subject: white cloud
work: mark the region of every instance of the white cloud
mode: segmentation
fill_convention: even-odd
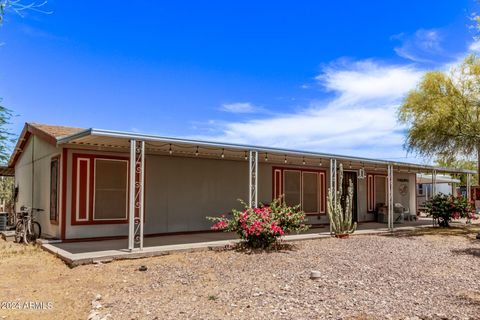
[[[396,119],[396,108],[405,94],[414,87],[422,74],[421,70],[409,65],[388,65],[372,60],[350,62],[342,61],[327,65],[316,79],[325,90],[334,95],[328,100],[315,102],[292,114],[283,114],[243,121],[224,123],[215,134],[196,138],[273,147],[279,147],[380,158],[398,158],[406,156],[402,147],[403,135]],[[234,110],[252,110],[249,105]]]
[[[256,106],[249,102],[235,102],[237,103],[232,103],[222,104],[221,109],[222,111],[234,113],[253,113],[262,110],[262,108]]]
[[[478,53],[476,54],[480,53],[480,41],[477,40],[477,41],[472,42],[469,46],[469,51],[473,53]]]
[[[413,66],[407,65],[382,65],[381,63],[371,60],[364,60],[351,63],[344,62],[332,64],[324,69],[324,72],[315,78],[328,90],[339,94],[339,100],[336,101],[337,104],[353,104],[370,100],[381,100],[390,103],[399,99],[407,92],[415,86],[422,74],[422,72]]]
[[[394,36],[391,38],[401,40],[402,45],[393,49],[399,56],[411,61],[423,63],[435,63],[434,57],[443,56],[446,54],[444,49],[441,47],[442,37],[440,31],[435,29],[419,29],[412,35],[407,35],[403,33]]]

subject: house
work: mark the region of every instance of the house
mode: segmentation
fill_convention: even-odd
[[[416,208],[416,174],[420,172],[446,172],[472,174],[469,171],[330,154],[162,137],[152,135],[96,129],[89,129],[26,123],[8,165],[15,170],[16,204],[17,212],[21,205],[45,209],[37,218],[41,225],[44,236],[66,241],[128,237],[130,249],[143,245],[143,236],[208,231],[211,225],[205,217],[229,212],[242,206],[236,199],[243,199],[251,206],[269,202],[283,194],[288,205],[300,204],[312,225],[328,225],[326,197],[329,189],[346,188],[350,180],[354,185],[354,219],[360,223],[376,220],[375,212],[381,207],[388,213],[388,227],[393,228],[393,206],[398,203],[405,208]],[[337,170],[341,163],[345,171],[343,185],[338,184]]]
[[[425,211],[425,202],[432,198],[432,196],[434,193],[441,193],[447,195],[452,195],[456,194],[455,185],[460,183],[460,180],[453,178],[449,175],[442,174],[444,175],[439,174],[435,176],[435,182],[433,182],[433,174],[417,174],[417,211]]]

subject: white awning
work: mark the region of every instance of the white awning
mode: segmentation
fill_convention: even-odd
[[[437,174],[436,177],[436,182],[437,184],[442,183],[460,183],[460,180],[447,175],[441,175]],[[422,174],[417,174],[417,184],[431,184],[432,182],[432,175]]]

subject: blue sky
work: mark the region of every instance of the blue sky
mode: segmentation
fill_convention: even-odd
[[[51,1],[44,7],[53,14],[29,12],[22,18],[9,11],[0,32],[0,94],[4,105],[18,113],[11,128],[19,134],[24,122],[34,122],[109,129],[298,149],[418,162],[425,161],[406,154],[402,147],[404,129],[395,122],[395,110],[405,93],[412,89],[426,70],[447,68],[470,52],[479,50],[480,46],[474,42],[469,17],[479,6],[473,1],[267,1],[139,1],[122,3],[117,1]]]

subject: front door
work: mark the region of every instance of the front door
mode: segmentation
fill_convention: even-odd
[[[352,217],[354,222],[358,222],[357,205],[357,173],[352,171],[344,171],[343,175],[342,190],[342,194],[341,203],[343,208],[345,208],[345,202],[348,191],[349,181],[352,181],[353,185],[353,192]]]

